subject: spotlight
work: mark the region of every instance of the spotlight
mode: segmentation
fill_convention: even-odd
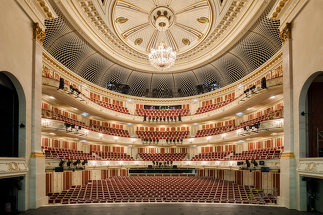
[[[264,165],[266,163],[263,161],[259,161],[259,165]]]
[[[249,168],[250,167],[250,163],[249,160],[246,160],[247,167]]]
[[[67,166],[70,167],[72,162],[73,161],[69,159],[67,163]]]
[[[243,165],[245,163],[242,161],[238,161],[237,164],[237,166]]]
[[[59,167],[63,167],[63,166],[65,162],[66,161],[62,160],[59,162]]]
[[[256,160],[252,160],[251,164],[252,162],[255,168],[256,167],[258,166],[258,162]]]

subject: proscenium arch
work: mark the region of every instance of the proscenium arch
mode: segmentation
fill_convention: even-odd
[[[18,157],[25,157],[26,155],[26,99],[24,91],[22,86],[16,77],[10,73],[6,71],[0,71],[0,74],[2,74],[6,76],[11,81],[15,88],[18,96],[18,105],[19,103],[18,112],[18,138]],[[25,126],[19,126],[19,125],[23,124]]]
[[[299,95],[298,102],[298,113],[299,123],[298,121],[299,127],[298,131],[299,135],[299,154],[302,159],[302,157],[304,158],[308,156],[308,133],[307,128],[308,130],[308,124],[307,119],[308,119],[307,115],[308,111],[307,106],[308,100],[307,96],[309,88],[313,82],[319,75],[323,75],[323,71],[318,71],[309,76],[308,78],[304,83]],[[305,114],[304,116],[300,113],[304,112]]]

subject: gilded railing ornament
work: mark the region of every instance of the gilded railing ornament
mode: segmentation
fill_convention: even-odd
[[[34,39],[35,39],[42,45],[45,39],[46,33],[45,35],[45,31],[42,30],[39,24],[40,23],[34,23]]]
[[[291,39],[291,23],[287,23],[283,30],[280,32],[279,36],[283,44],[288,40]]]

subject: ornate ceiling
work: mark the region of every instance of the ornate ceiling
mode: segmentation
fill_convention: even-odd
[[[177,52],[178,55],[187,52],[203,41],[208,34],[212,25],[213,19],[213,11],[211,5],[208,0],[150,0],[146,1],[130,0],[116,0],[112,10],[112,21],[113,27],[119,38],[131,48],[145,55],[149,54],[151,48],[156,48],[159,43],[163,42]]]
[[[231,84],[253,71],[265,62],[280,49],[281,43],[278,35],[279,22],[271,20],[266,16],[271,7],[271,1],[247,0],[226,0],[221,4],[221,0],[105,0],[102,4],[102,0],[66,0],[62,1],[54,1],[53,5],[59,17],[46,22],[46,38],[44,42],[44,48],[55,58],[69,69],[86,79],[104,88],[111,82],[129,85],[130,89],[129,94],[136,96],[153,96],[153,89],[171,91],[174,96],[190,96],[198,94],[196,85],[216,83],[221,87]],[[174,67],[170,70],[162,73],[153,68],[149,63],[147,56],[149,49],[157,45],[161,40],[179,52]]]

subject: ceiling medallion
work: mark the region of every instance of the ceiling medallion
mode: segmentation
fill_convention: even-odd
[[[116,21],[114,22],[122,24],[128,21],[128,19],[124,17],[120,17],[116,18]]]
[[[174,14],[169,8],[165,7],[158,7],[152,11],[150,15],[150,21],[155,28],[159,31],[162,32],[167,30],[171,27],[174,22],[175,15]]]
[[[186,38],[183,38],[182,41],[183,44],[186,45],[190,45],[190,40]]]
[[[143,40],[142,38],[137,38],[134,42],[135,45],[142,45],[140,44],[144,41]]]
[[[156,68],[161,71],[164,71],[174,65],[176,58],[176,52],[170,47],[166,47],[165,43],[161,42],[156,50],[152,48],[150,53],[148,56],[150,63]]]
[[[209,23],[209,19],[206,17],[199,17],[198,19],[197,17],[197,21],[201,23]]]

